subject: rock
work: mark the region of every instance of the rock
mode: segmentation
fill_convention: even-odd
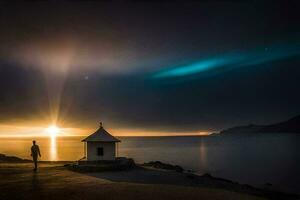
[[[213,178],[213,176],[211,174],[207,173],[204,174],[200,177],[209,178]]]
[[[159,161],[150,161],[152,162],[145,163],[141,166],[147,166],[157,168],[159,169],[174,170],[174,171],[182,173],[184,170],[181,166],[177,165],[174,165],[163,163]]]
[[[184,170],[181,166],[175,165],[175,171],[178,172],[182,173]]]

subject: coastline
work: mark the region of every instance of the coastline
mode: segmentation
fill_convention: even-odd
[[[266,198],[240,193],[219,189],[173,185],[160,183],[156,184],[150,184],[111,180],[108,178],[93,176],[96,174],[84,174],[71,171],[60,165],[40,163],[40,168],[37,173],[33,173],[31,164],[27,163],[22,163],[18,164],[14,163],[6,164],[2,163],[0,166],[0,173],[2,177],[0,180],[0,199],[19,199],[23,200],[32,199],[30,200],[39,199],[54,200],[73,199],[77,200],[82,199],[88,200],[105,199],[125,200],[133,199],[156,200],[171,199],[212,199],[219,200],[223,199],[242,200],[261,200]],[[98,175],[108,175],[105,173],[96,173]]]
[[[42,177],[47,174],[47,178],[51,179],[52,183],[67,190],[71,190],[71,186],[65,183],[76,177],[73,181],[75,183],[84,178],[86,184],[95,183],[94,187],[101,187],[102,183],[96,184],[94,180],[107,183],[121,185],[120,187],[131,187],[136,188],[133,190],[139,190],[145,187],[152,188],[152,192],[157,193],[157,200],[165,196],[159,191],[158,187],[167,187],[167,190],[182,190],[182,194],[187,192],[185,191],[194,190],[198,192],[200,190],[206,194],[213,195],[210,198],[217,199],[214,195],[216,193],[221,193],[229,198],[234,199],[239,195],[239,199],[299,199],[299,196],[295,194],[289,194],[273,190],[269,188],[260,189],[246,184],[240,184],[236,182],[222,178],[214,177],[209,174],[199,175],[195,174],[188,170],[178,170],[181,166],[173,166],[157,161],[140,165],[128,170],[95,172],[76,172],[68,170],[64,165],[73,162],[65,161],[44,161],[40,162],[40,169],[38,173],[34,174],[31,169],[32,165],[28,160],[21,162],[0,162],[0,173],[3,177],[0,181],[1,190],[0,195],[11,198],[2,198],[5,199],[13,199],[14,193],[10,194],[9,190],[16,190],[19,194],[19,184],[22,187],[28,187],[39,195],[43,195],[44,190],[39,191],[39,184],[43,185],[47,184]],[[24,195],[24,199],[30,199],[26,191],[20,191]],[[193,199],[202,195],[201,192],[195,196],[191,197]],[[112,189],[118,192],[119,189],[114,186]],[[37,183],[32,184],[37,180],[34,179],[38,179]],[[92,194],[98,191],[91,191]],[[53,177],[50,176],[53,171]],[[184,194],[188,197],[190,194]],[[46,190],[46,193],[51,192]],[[133,194],[125,194],[128,195],[135,195]],[[92,198],[84,198],[87,199],[94,199]],[[59,179],[56,179],[58,175]]]

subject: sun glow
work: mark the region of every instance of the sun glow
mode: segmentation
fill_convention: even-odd
[[[46,130],[46,131],[49,135],[51,139],[50,142],[50,160],[55,161],[53,160],[57,160],[57,154],[56,139],[57,135],[61,132],[61,129],[55,125],[53,125],[49,126]]]
[[[60,132],[60,128],[55,125],[51,125],[53,126],[49,126],[46,130],[48,134],[52,137],[56,137]]]

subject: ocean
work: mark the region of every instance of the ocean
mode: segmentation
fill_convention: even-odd
[[[133,158],[137,163],[142,163],[152,161],[160,161],[181,166],[185,169],[190,170],[198,174],[209,173],[214,176],[229,179],[244,184],[248,184],[260,187],[265,187],[267,183],[272,184],[272,187],[282,191],[288,192],[299,193],[300,189],[300,134],[286,134],[282,133],[280,134],[225,135],[205,136],[185,136],[163,137],[118,137],[123,141],[118,146],[118,156],[121,156]],[[84,152],[83,148],[82,137],[35,138],[11,138],[0,138],[0,153],[26,158],[30,159],[30,153],[31,141],[35,139],[40,147],[42,155],[41,160],[77,160],[83,157]]]

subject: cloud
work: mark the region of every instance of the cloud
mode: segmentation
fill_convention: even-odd
[[[126,42],[119,40],[113,40],[113,38],[98,37],[100,38],[89,36],[73,37],[69,35],[57,36],[50,35],[51,37],[34,39],[16,44],[12,47],[2,49],[2,59],[6,60],[13,63],[16,63],[22,66],[31,67],[47,71],[51,71],[57,73],[62,73],[71,70],[82,71],[95,70],[102,73],[126,73],[135,69],[134,62],[136,59],[134,50],[130,49],[128,44]]]

